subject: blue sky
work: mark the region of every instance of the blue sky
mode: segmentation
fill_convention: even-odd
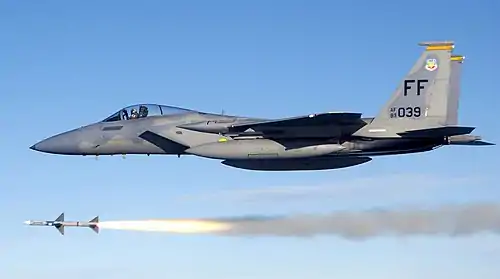
[[[159,103],[206,111],[265,117],[280,117],[336,110],[357,111],[369,116],[375,115],[423,50],[416,43],[429,40],[455,40],[457,53],[465,54],[459,122],[478,127],[475,132],[496,143],[500,142],[500,133],[496,122],[500,100],[497,83],[497,53],[500,4],[496,0],[460,1],[293,1],[84,1],[5,1],[0,1],[0,99],[3,110],[0,169],[0,216],[4,223],[0,232],[0,278],[47,278],[70,275],[74,278],[213,278],[371,278],[499,278],[500,244],[498,236],[485,234],[463,238],[425,237],[397,238],[383,237],[357,242],[331,237],[304,239],[263,237],[257,238],[228,238],[206,235],[188,236],[104,230],[99,236],[88,230],[69,230],[63,238],[54,229],[30,228],[21,225],[24,219],[51,219],[64,210],[68,219],[89,219],[98,214],[104,220],[182,217],[207,217],[246,214],[281,214],[297,212],[315,212],[413,204],[429,205],[500,200],[500,191],[494,174],[498,169],[498,148],[447,147],[425,154],[378,158],[368,164],[342,170],[287,173],[250,172],[226,167],[216,161],[191,157],[129,156],[124,160],[119,157],[63,157],[32,152],[28,147],[47,136],[103,119],[120,108],[135,103]]]

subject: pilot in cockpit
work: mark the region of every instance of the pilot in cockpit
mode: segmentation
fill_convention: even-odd
[[[148,108],[146,106],[142,106],[142,104],[139,108],[139,117],[142,118],[147,117],[148,115]]]
[[[131,110],[130,119],[135,119],[139,118],[139,114],[135,108],[134,108]]]

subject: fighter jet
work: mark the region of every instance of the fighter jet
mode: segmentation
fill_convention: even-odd
[[[416,153],[429,151],[446,145],[493,145],[472,134],[475,127],[458,125],[458,114],[461,72],[465,56],[453,54],[454,41],[420,43],[425,49],[389,99],[375,117],[363,117],[361,112],[329,112],[277,119],[271,119],[211,113],[170,106],[150,104],[133,105],[120,110],[101,121],[53,136],[34,145],[30,149],[48,153],[70,155],[93,155],[138,154],[191,155],[220,160],[225,165],[241,169],[269,171],[319,170],[345,168],[369,162],[375,156]]]
[[[65,230],[63,229],[67,226],[82,227],[88,227],[94,231],[94,232],[99,233],[99,229],[98,225],[99,221],[99,217],[97,216],[89,221],[88,222],[72,221],[65,221],[64,218],[64,213],[61,213],[61,214],[58,218],[53,221],[37,221],[29,220],[24,222],[24,224],[34,226],[53,226],[62,234],[60,235],[64,235]]]

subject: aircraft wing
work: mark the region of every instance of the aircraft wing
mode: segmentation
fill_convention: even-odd
[[[229,132],[241,132],[249,129],[260,130],[260,128],[284,128],[288,127],[311,126],[318,126],[329,125],[344,126],[358,124],[361,122],[361,113],[337,112],[327,113],[313,114],[305,116],[278,119],[276,120],[269,120],[248,122],[240,124],[234,124],[229,127]]]

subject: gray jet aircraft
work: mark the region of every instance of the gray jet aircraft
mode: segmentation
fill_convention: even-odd
[[[75,221],[65,221],[64,213],[60,213],[62,214],[56,219],[52,221],[39,221],[29,220],[24,222],[24,224],[32,226],[52,226],[56,228],[62,235],[64,235],[66,226],[83,227],[88,227],[94,231],[94,232],[99,233],[99,229],[98,225],[99,221],[99,217],[97,216],[91,220],[87,222]]]
[[[344,112],[319,113],[282,119],[267,119],[209,113],[169,106],[148,104],[136,105],[124,108],[101,121],[48,138],[32,146],[33,150],[49,153],[71,155],[157,154],[176,155],[192,155],[221,160],[224,165],[242,169],[272,171],[337,169],[361,164],[371,161],[374,156],[415,153],[428,151],[447,145],[494,145],[481,140],[481,137],[469,134],[476,128],[458,125],[458,113],[461,72],[464,56],[452,54],[454,42],[427,42],[419,44],[426,48],[407,75],[399,84],[392,96],[375,117],[362,117],[362,113]]]

